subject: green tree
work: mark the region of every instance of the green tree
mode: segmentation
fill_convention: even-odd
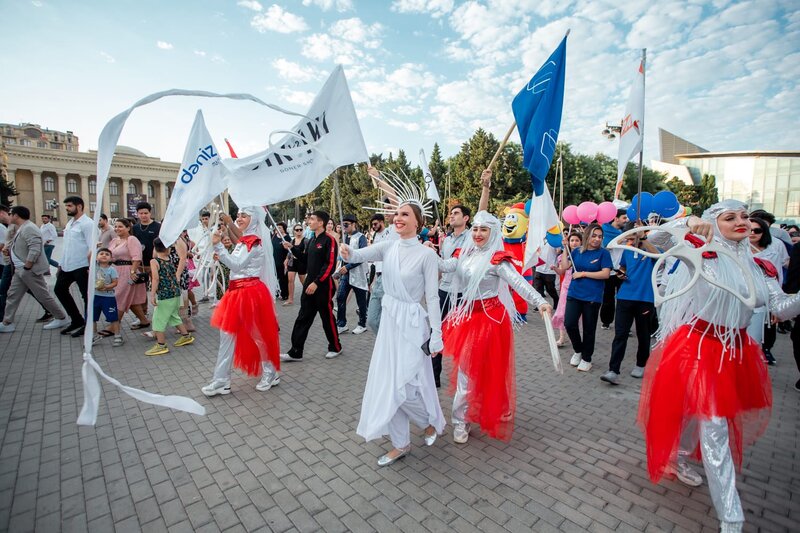
[[[676,196],[681,205],[691,208],[693,213],[702,213],[702,209],[700,207],[700,186],[688,185],[677,177],[674,177],[665,183],[670,191],[671,190]]]
[[[698,217],[706,209],[719,201],[718,195],[718,191],[716,187],[715,175],[705,174],[701,178],[699,198],[698,202],[699,208]]]

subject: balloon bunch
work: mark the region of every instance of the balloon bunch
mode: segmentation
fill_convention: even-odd
[[[639,218],[646,221],[653,212],[661,219],[668,219],[679,218],[686,215],[686,209],[691,214],[691,209],[681,206],[676,196],[672,191],[661,191],[654,195],[648,192],[643,192],[634,196],[631,205],[627,211],[628,217],[632,220]]]
[[[574,225],[586,223],[596,222],[601,225],[610,222],[616,217],[617,207],[611,202],[603,202],[598,205],[594,202],[586,201],[577,206],[573,205],[568,206],[563,210],[562,218],[566,223]]]

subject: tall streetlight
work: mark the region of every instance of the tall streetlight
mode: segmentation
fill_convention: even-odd
[[[605,129],[602,130],[601,133],[604,136],[609,140],[614,140],[621,131],[622,127],[622,120],[618,124],[614,123],[612,124],[606,123]]]

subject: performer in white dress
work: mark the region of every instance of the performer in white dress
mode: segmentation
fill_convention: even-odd
[[[387,466],[410,452],[410,422],[425,429],[425,443],[431,446],[445,426],[445,419],[440,406],[430,361],[423,347],[428,342],[430,353],[438,353],[442,350],[441,322],[439,312],[438,285],[438,258],[435,251],[422,245],[416,237],[424,222],[425,206],[418,199],[400,203],[394,221],[400,240],[384,241],[364,249],[354,250],[343,244],[340,253],[345,260],[352,262],[383,261],[383,280],[382,321],[375,344],[369,370],[357,434],[370,441],[389,434],[394,449],[378,459],[378,466]],[[424,296],[427,310],[420,304]]]

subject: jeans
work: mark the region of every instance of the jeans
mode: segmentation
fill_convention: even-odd
[[[382,282],[382,278],[380,273],[376,273],[375,279],[371,287],[371,292],[368,305],[367,314],[367,325],[377,334],[380,324],[382,308],[382,300],[384,293]]]
[[[546,297],[545,292],[553,299],[553,308],[558,308],[559,296],[556,286],[556,274],[548,274],[537,272],[535,272],[533,286],[536,291],[540,293],[542,297]]]
[[[345,275],[340,278],[340,282],[337,297],[337,327],[345,327],[347,323],[346,310],[346,306],[347,298],[351,289],[355,293],[358,309],[358,325],[362,327],[366,327],[367,319],[368,293],[367,290],[355,287],[349,284],[349,275]]]
[[[616,310],[615,335],[612,345],[609,369],[618,374],[620,373],[621,363],[625,355],[629,333],[635,321],[638,345],[636,366],[644,367],[649,357],[650,351],[652,315],[655,311],[654,305],[650,302],[626,300],[617,300]]]
[[[596,302],[583,301],[568,297],[565,312],[565,328],[572,344],[574,351],[581,354],[583,361],[591,362],[595,343],[595,337],[597,322],[601,304]],[[581,330],[579,326],[579,319],[582,321],[583,337],[581,339]]]
[[[3,318],[5,310],[8,293],[14,271],[13,265],[9,264],[0,266],[0,321]]]
[[[54,267],[58,268],[59,267],[59,263],[51,258],[55,245],[45,245],[43,246],[45,254],[49,264]]]

